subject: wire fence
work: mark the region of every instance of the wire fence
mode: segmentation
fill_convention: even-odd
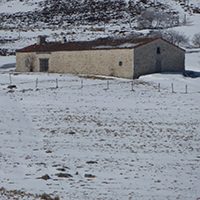
[[[45,78],[45,80],[42,76],[41,78],[38,77],[29,81],[26,80],[22,81],[18,81],[13,78],[16,74],[9,73],[9,84],[8,88],[11,89],[18,88],[16,87],[18,86],[14,84],[23,85],[29,84],[33,90],[34,88],[41,89],[58,89],[66,88],[81,89],[91,87],[97,87],[101,88],[105,90],[108,90],[117,88],[116,86],[122,85],[125,86],[126,90],[135,91],[138,86],[145,86],[145,88],[139,88],[142,92],[142,89],[146,91],[147,93],[148,89],[147,90],[146,86],[150,86],[149,90],[153,90],[162,93],[160,92],[166,91],[170,93],[183,93],[187,94],[190,93],[194,93],[194,90],[189,91],[189,88],[187,84],[182,86],[181,90],[179,85],[176,91],[176,85],[172,82],[171,85],[166,87],[166,84],[162,85],[161,83],[151,83],[138,80],[121,80],[113,78],[89,76],[74,77],[71,79],[66,78],[66,79],[53,78],[48,75],[49,78]],[[200,90],[195,92],[200,93]]]

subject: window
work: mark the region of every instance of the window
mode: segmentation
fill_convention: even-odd
[[[25,59],[25,67],[29,68],[28,67],[30,66],[30,62],[29,59]]]
[[[119,66],[122,66],[123,65],[122,61],[119,61]]]
[[[157,47],[157,54],[160,54],[161,53],[160,48],[161,47]]]
[[[49,59],[47,58],[41,58],[39,59],[40,61],[40,72],[48,72],[49,65],[49,61],[48,63]]]

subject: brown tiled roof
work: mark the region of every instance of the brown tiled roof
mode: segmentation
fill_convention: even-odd
[[[19,52],[44,52],[49,51],[47,52],[56,51],[79,50],[91,49],[91,45],[87,42],[73,42],[63,43],[63,44],[60,42],[51,42],[47,43],[44,43],[39,45],[37,44],[32,45],[16,51]]]
[[[16,52],[43,52],[62,51],[69,51],[86,50],[105,49],[124,49],[131,48],[133,49],[143,45],[149,43],[158,39],[163,39],[158,37],[156,38],[152,38],[132,39],[118,39],[118,40],[110,38],[100,38],[96,40],[92,41],[88,41],[70,42],[65,43],[57,42],[52,42],[40,44],[41,45],[36,44],[26,47],[22,49],[16,50]],[[127,46],[123,46],[123,44],[127,44],[128,43],[130,44]],[[176,46],[178,48],[182,50],[184,49],[182,49]],[[168,41],[163,40],[166,42]]]

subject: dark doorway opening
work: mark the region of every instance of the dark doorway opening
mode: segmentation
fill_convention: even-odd
[[[40,61],[40,72],[48,72],[49,66],[49,59],[47,58],[41,58],[39,59]]]
[[[162,72],[162,63],[161,59],[156,59],[156,72],[158,73]]]

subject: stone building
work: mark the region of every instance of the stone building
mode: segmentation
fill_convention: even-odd
[[[180,72],[184,73],[185,67],[185,50],[182,49],[172,44],[161,38],[141,39],[123,39],[119,40],[109,39],[98,39],[94,41],[80,42],[66,42],[65,38],[60,42],[46,42],[45,36],[39,36],[36,44],[24,48],[16,51],[16,71],[23,72],[31,71],[36,72],[62,73],[81,74],[103,75],[120,77],[125,78],[137,78],[142,75],[163,72]]]

